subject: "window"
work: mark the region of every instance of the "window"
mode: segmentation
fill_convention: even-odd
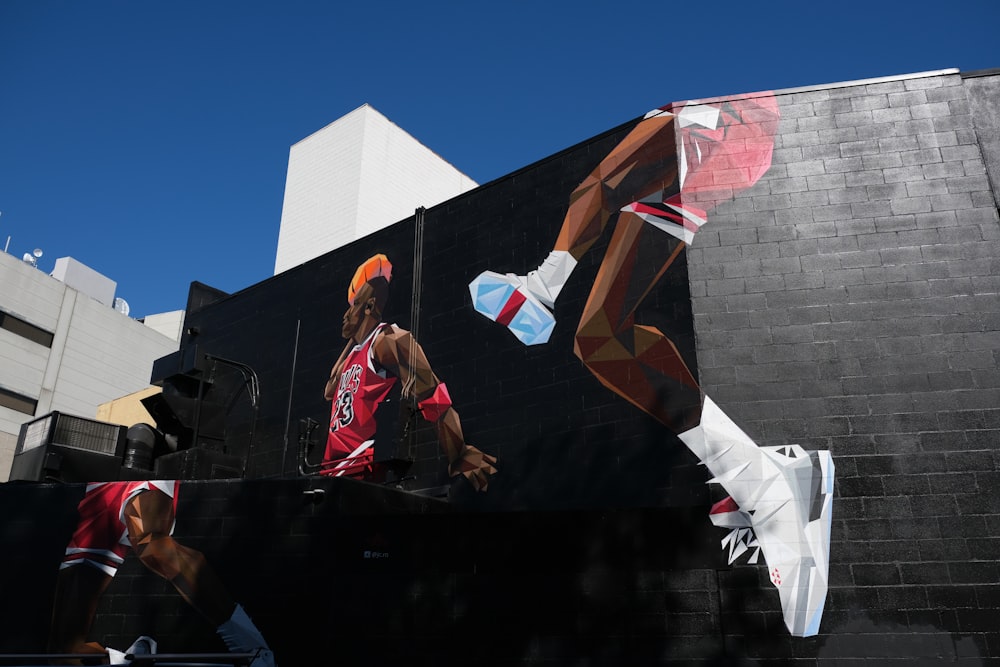
[[[53,339],[53,334],[8,313],[0,312],[0,328],[7,330],[22,337],[47,347],[51,348]]]
[[[29,397],[0,387],[0,406],[30,415],[34,415],[37,407],[37,400],[33,399]]]

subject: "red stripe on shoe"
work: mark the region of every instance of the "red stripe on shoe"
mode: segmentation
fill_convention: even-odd
[[[511,295],[496,318],[496,322],[502,325],[507,326],[512,320],[517,313],[521,306],[526,300],[526,296],[519,291],[515,290]]]
[[[739,507],[732,497],[727,497],[724,499],[719,501],[713,505],[710,511],[710,515],[739,511]]]

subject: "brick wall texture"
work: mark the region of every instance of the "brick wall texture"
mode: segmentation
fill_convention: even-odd
[[[688,252],[701,379],[705,388],[761,444],[796,443],[833,452],[837,470],[830,595],[823,623],[828,632],[900,632],[908,643],[930,627],[973,639],[981,656],[1000,656],[997,631],[1000,462],[997,445],[1000,422],[1000,250],[997,206],[977,137],[996,137],[996,127],[971,114],[965,79],[952,74],[779,95],[782,119],[772,168],[752,190],[717,211]],[[860,641],[843,658],[875,658]]]

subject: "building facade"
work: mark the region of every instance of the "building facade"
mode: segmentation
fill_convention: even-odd
[[[77,285],[73,287],[6,253],[0,253],[0,359],[0,475],[6,481],[21,424],[53,411],[94,418],[99,404],[149,386],[149,377],[153,360],[177,349],[178,342],[112,309],[115,283],[70,258],[59,259],[60,275]],[[88,285],[95,286],[100,300],[90,295]]]
[[[274,272],[279,273],[407,217],[419,206],[430,207],[475,187],[476,183],[449,164],[369,105],[365,104],[292,146],[290,152]]]

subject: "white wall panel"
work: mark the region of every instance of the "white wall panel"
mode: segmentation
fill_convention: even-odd
[[[291,147],[275,263],[276,274],[410,216],[418,206],[430,207],[475,187],[475,183],[370,106],[364,105]]]

